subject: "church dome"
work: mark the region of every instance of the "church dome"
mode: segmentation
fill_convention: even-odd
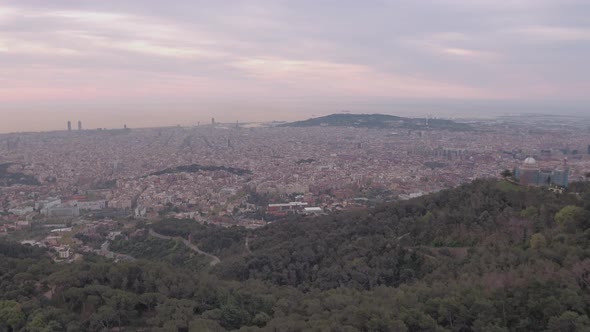
[[[530,157],[529,157],[524,160],[524,165],[526,165],[533,166],[537,164],[537,162],[534,158]]]

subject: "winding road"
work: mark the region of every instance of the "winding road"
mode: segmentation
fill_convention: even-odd
[[[149,232],[150,235],[157,238],[167,240],[179,240],[183,242],[185,246],[186,246],[193,251],[205,256],[209,257],[212,261],[210,263],[211,266],[214,266],[220,263],[221,261],[218,257],[209,253],[205,252],[201,250],[195,245],[191,243],[186,239],[183,238],[179,236],[177,237],[167,236],[156,232],[152,229],[150,229]]]
[[[109,249],[110,245],[110,241],[106,240],[101,246],[101,248],[98,252],[99,254],[108,258],[112,258],[118,261],[122,259],[125,260],[133,261],[136,259],[135,258],[129,255],[117,253],[112,251]]]

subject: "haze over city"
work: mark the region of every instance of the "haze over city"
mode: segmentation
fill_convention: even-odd
[[[225,332],[427,332],[590,332],[590,0],[0,0],[0,332]]]
[[[586,63],[590,55],[590,2],[582,0],[548,1],[541,0],[499,1],[242,1],[75,1],[7,0],[0,7],[0,132],[63,130],[67,120],[82,120],[88,128],[129,126],[146,127],[195,124],[215,117],[221,122],[287,120],[298,120],[347,110],[358,113],[376,112],[409,116],[460,116],[483,117],[495,114],[529,113],[582,114],[587,111],[590,68]]]

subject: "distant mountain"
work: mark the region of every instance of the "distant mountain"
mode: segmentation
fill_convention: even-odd
[[[431,129],[461,131],[473,129],[469,125],[448,120],[440,119],[410,118],[381,114],[334,114],[326,116],[314,118],[306,120],[282,124],[280,127],[311,127],[316,126],[365,128],[384,129],[398,128],[409,129]]]

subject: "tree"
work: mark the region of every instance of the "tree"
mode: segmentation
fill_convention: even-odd
[[[39,312],[33,316],[32,317],[26,327],[27,331],[34,332],[44,331],[43,330],[47,323],[45,315],[41,312]]]
[[[569,205],[557,212],[555,216],[555,220],[565,229],[569,232],[574,232],[583,222],[587,222],[587,212],[582,208],[577,206]]]
[[[189,331],[192,332],[218,332],[227,331],[216,322],[211,320],[201,319],[196,319],[190,322]]]
[[[106,301],[106,305],[110,306],[116,312],[117,322],[117,326],[123,326],[122,323],[124,323],[132,317],[134,313],[134,309],[138,302],[137,297],[133,294],[122,291],[117,291],[110,296]]]
[[[499,174],[504,178],[507,178],[512,176],[512,172],[510,170],[506,169],[504,170]]]
[[[157,315],[152,320],[153,323],[160,325],[169,324],[167,325],[173,324],[179,328],[188,328],[189,324],[193,317],[195,304],[191,301],[186,299],[179,300],[175,299],[167,299],[166,301],[156,307]]]
[[[113,308],[109,306],[101,306],[90,318],[90,328],[93,330],[100,331],[105,329],[109,329],[114,326],[117,321],[117,314]]]
[[[245,325],[250,319],[248,312],[244,310],[238,306],[234,304],[227,304],[222,307],[221,318],[221,325],[229,329],[236,329],[243,325]]]
[[[0,301],[0,331],[5,329],[9,331],[16,330],[25,322],[25,316],[21,309],[20,304],[14,301]]]
[[[573,265],[572,271],[575,275],[580,285],[588,291],[590,291],[590,259],[585,259],[585,260],[577,263]]]
[[[261,313],[256,314],[252,321],[253,324],[258,326],[261,327],[265,326],[271,319],[271,317],[267,314],[263,312],[259,312]]]
[[[521,211],[520,216],[523,218],[530,220],[534,220],[538,218],[539,216],[539,212],[537,208],[533,206],[530,206],[525,209]]]
[[[548,331],[565,332],[588,331],[590,328],[590,319],[585,315],[579,315],[578,313],[570,311],[566,311],[559,316],[553,317],[549,320],[548,327]]]
[[[539,233],[538,233],[531,235],[530,243],[530,247],[533,249],[538,249],[546,246],[546,240],[545,236]]]

